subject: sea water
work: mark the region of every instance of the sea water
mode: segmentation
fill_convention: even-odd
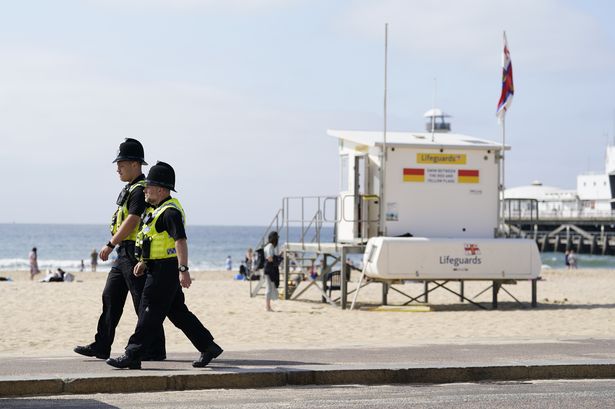
[[[32,247],[37,247],[39,267],[42,270],[60,267],[68,271],[79,271],[82,259],[87,272],[90,268],[90,255],[93,249],[97,251],[111,238],[107,225],[37,224],[0,224],[0,271],[29,270],[28,254]],[[187,228],[190,267],[194,270],[220,270],[225,268],[225,259],[230,255],[233,262],[233,270],[238,270],[240,262],[244,259],[247,249],[256,247],[267,230],[262,226],[189,226]],[[615,256],[577,255],[578,268],[615,268]],[[564,268],[564,255],[560,253],[541,253],[543,265],[555,268]],[[291,241],[298,241],[301,234],[301,227],[293,227],[288,230]],[[332,241],[333,231],[332,227],[324,227],[322,233],[322,241]],[[109,262],[105,263],[98,260],[100,271],[108,268]]]
[[[574,253],[577,260],[577,268],[602,269],[615,269],[615,256],[607,256],[583,254]],[[543,266],[558,269],[566,268],[565,263],[565,257],[564,253],[544,252],[546,253],[541,253],[541,257]]]
[[[111,238],[108,225],[34,224],[0,224],[0,271],[29,270],[28,255],[32,247],[37,247],[38,261],[40,270],[62,268],[68,271],[79,271],[82,259],[86,270],[90,271],[90,255],[94,249],[98,251]],[[220,270],[225,268],[225,260],[230,254],[234,270],[238,270],[240,263],[245,257],[248,248],[255,248],[267,230],[264,226],[195,226],[187,225],[186,232],[188,237],[189,263],[191,270]],[[301,234],[301,227],[294,227],[289,229],[290,240],[297,241]],[[323,228],[322,236],[324,241],[332,241],[332,228]],[[98,267],[100,271],[107,268],[110,262],[104,263],[98,260]],[[285,230],[281,236],[285,237]]]

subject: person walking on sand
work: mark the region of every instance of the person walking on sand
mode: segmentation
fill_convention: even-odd
[[[94,248],[91,253],[90,255],[91,259],[91,272],[96,272],[98,256],[98,253],[96,249]]]
[[[231,271],[232,269],[232,260],[230,255],[228,255],[225,262],[226,269],[227,271]]]
[[[40,273],[39,266],[38,268],[37,248],[35,247],[34,246],[29,254],[30,276],[30,280],[33,280],[34,276]]]
[[[570,250],[567,260],[568,261],[569,269],[576,269],[577,267],[577,258],[575,254],[574,250]]]
[[[266,311],[270,312],[274,311],[271,306],[271,301],[279,299],[279,294],[277,289],[279,286],[279,267],[280,259],[278,247],[279,236],[276,231],[271,231],[268,236],[268,243],[263,249],[265,261],[264,266],[264,273],[266,284],[266,292],[265,296],[266,306]]]
[[[106,361],[109,365],[118,368],[140,369],[143,353],[152,343],[152,330],[160,327],[166,317],[185,334],[200,353],[200,357],[192,363],[192,367],[204,367],[223,352],[222,348],[214,342],[213,336],[187,307],[182,287],[187,289],[192,285],[188,265],[188,249],[185,228],[185,213],[179,201],[171,197],[170,192],[175,190],[175,173],[170,164],[159,162],[150,169],[146,180],[145,195],[147,202],[155,206],[155,210],[143,219],[142,227],[137,236],[137,252],[140,261],[134,267],[133,274],[146,280],[140,305],[138,322],[134,332],[130,338],[124,354],[116,358],[111,358]]]
[[[117,209],[113,215],[110,230],[112,236],[108,243],[100,249],[100,260],[107,261],[112,251],[117,247],[117,256],[108,275],[102,295],[102,312],[99,318],[94,342],[88,345],[75,347],[74,352],[86,356],[102,359],[109,358],[116,328],[122,315],[127,296],[130,291],[135,312],[138,313],[146,277],[133,276],[133,269],[137,262],[135,255],[135,243],[141,216],[147,209],[144,192],[145,180],[142,170],[142,165],[147,165],[144,159],[144,150],[140,142],[134,139],[128,138],[119,145],[119,152],[113,163],[117,163],[117,172],[122,182],[127,182],[116,201]],[[143,359],[159,361],[166,359],[165,339],[162,324],[153,329],[151,347],[145,351]]]

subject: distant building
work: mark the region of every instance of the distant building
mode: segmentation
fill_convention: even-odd
[[[529,216],[529,214],[534,208],[536,201],[538,208],[538,215],[541,217],[556,216],[565,217],[570,217],[578,213],[580,206],[576,190],[567,190],[549,186],[543,186],[540,181],[535,181],[530,185],[517,187],[506,189],[504,194],[508,206],[513,215]],[[518,199],[516,201],[509,199]]]
[[[586,173],[582,174],[577,177],[577,192],[583,211],[594,211],[602,213],[606,212],[610,212],[615,209],[613,199],[615,196],[613,191],[615,187],[615,146],[607,146],[605,162],[605,171],[603,174],[593,173]]]
[[[528,216],[537,209],[538,215],[541,219],[548,218],[576,218],[607,217],[615,215],[615,203],[613,199],[615,195],[615,146],[606,146],[605,173],[587,172],[577,176],[577,190],[570,190],[549,186],[543,186],[541,182],[537,181],[528,186],[523,186],[506,189],[504,195],[506,200],[505,210],[506,214],[523,217]]]

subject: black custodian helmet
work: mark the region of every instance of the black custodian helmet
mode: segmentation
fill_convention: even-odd
[[[146,184],[154,186],[160,186],[175,191],[174,187],[175,183],[175,174],[174,170],[171,165],[164,162],[158,161],[155,165],[150,168],[147,176],[145,180]]]
[[[113,163],[120,161],[138,161],[143,165],[147,165],[144,159],[144,149],[142,145],[138,140],[130,138],[126,138],[124,142],[121,143],[119,147],[117,156]]]

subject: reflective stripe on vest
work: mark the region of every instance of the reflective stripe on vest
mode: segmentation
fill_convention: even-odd
[[[128,204],[130,195],[138,186],[145,187],[145,180],[141,180],[129,186],[129,194],[123,204],[117,208],[116,212],[113,214],[110,229],[112,235],[116,234],[124,220],[128,217]],[[139,224],[135,228],[124,240],[135,241],[137,234],[139,230]]]
[[[172,198],[164,203],[151,214],[144,223],[136,238],[136,243],[138,258],[144,260],[151,260],[171,258],[176,257],[176,253],[175,240],[169,236],[168,231],[158,232],[156,229],[156,223],[160,216],[169,208],[176,208],[180,213],[182,218],[182,222],[185,223],[185,215],[182,207],[177,199]]]

